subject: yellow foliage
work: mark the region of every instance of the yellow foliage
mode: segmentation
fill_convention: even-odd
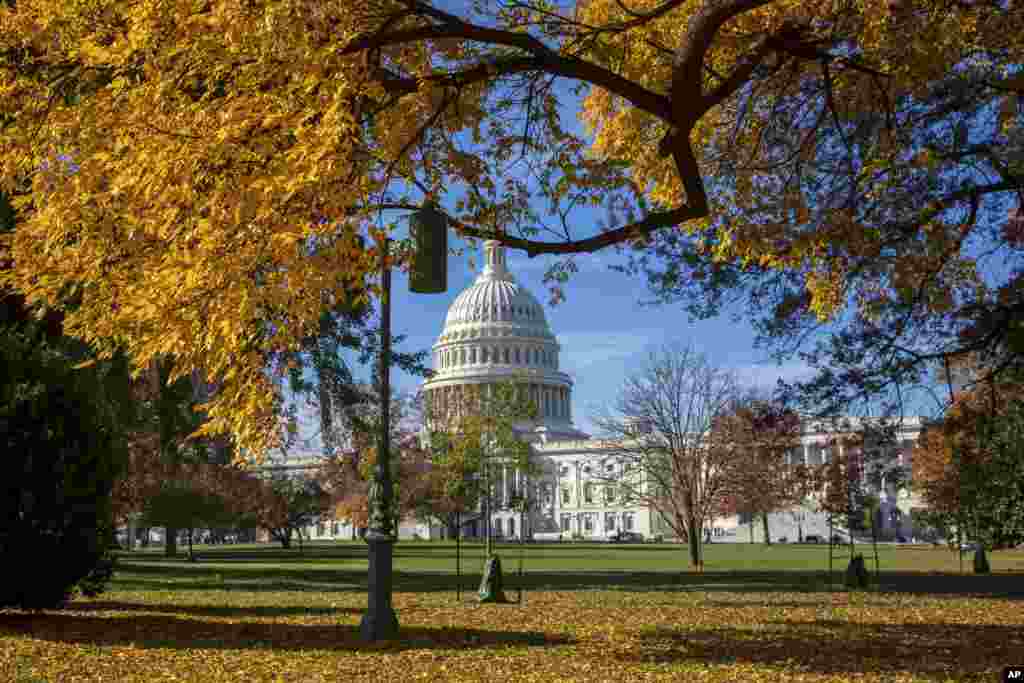
[[[685,229],[713,241],[712,258],[803,274],[818,317],[833,317],[846,302],[846,278],[858,260],[878,255],[881,239],[849,217],[819,219],[799,192],[764,182],[764,168],[775,163],[764,140],[776,101],[796,101],[806,83],[823,77],[821,50],[831,50],[831,97],[844,104],[843,118],[878,109],[877,79],[882,78],[890,98],[916,94],[982,47],[1002,50],[1006,64],[1020,64],[1024,22],[1018,7],[997,11],[985,3],[915,0],[908,12],[894,12],[888,1],[590,0],[557,12],[545,6],[496,10],[481,23],[461,8],[385,0],[331,3],[308,0],[22,0],[0,4],[0,189],[13,195],[19,221],[15,235],[3,243],[15,265],[0,274],[0,283],[20,289],[30,300],[56,304],[70,285],[83,285],[89,296],[67,317],[68,330],[107,353],[123,345],[139,369],[155,356],[170,354],[181,373],[194,369],[229,380],[211,408],[213,432],[233,431],[244,449],[259,455],[273,445],[275,387],[263,377],[261,352],[290,347],[318,319],[321,302],[344,287],[359,297],[375,294],[374,240],[356,241],[390,209],[407,210],[450,193],[455,229],[475,239],[526,224],[517,246],[554,254],[566,244],[528,239],[536,218],[525,213],[527,201],[511,190],[521,152],[554,174],[544,200],[594,207],[630,189],[657,209],[640,211],[639,228],[594,237],[622,245],[653,229],[645,213],[680,211],[668,230]],[[886,131],[874,147],[863,150],[863,173],[883,188],[897,185],[899,137]],[[1004,72],[999,119],[1010,127],[1020,79]],[[703,174],[729,166],[735,184],[705,193]],[[583,87],[578,102],[537,75],[563,77]],[[575,107],[593,139],[579,137],[558,117]],[[819,150],[812,135],[797,152],[806,162]],[[312,237],[325,237],[315,258],[302,253]],[[786,216],[760,210],[786,196]],[[840,45],[856,56],[857,68],[837,56]],[[736,9],[717,23],[700,23],[729,7]],[[278,330],[258,332],[272,319]]]

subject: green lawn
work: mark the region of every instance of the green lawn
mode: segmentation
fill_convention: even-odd
[[[958,557],[947,549],[889,546],[882,549],[881,590],[850,593],[829,588],[826,546],[711,545],[703,576],[687,572],[683,545],[527,545],[524,550],[524,573],[519,577],[519,546],[501,546],[510,599],[523,587],[524,604],[476,606],[471,600],[480,567],[480,546],[465,546],[462,602],[456,599],[455,548],[451,543],[400,542],[395,548],[395,604],[403,630],[400,641],[369,646],[359,640],[357,627],[366,602],[366,549],[363,543],[316,543],[301,552],[269,545],[198,547],[199,563],[163,559],[158,549],[124,554],[111,590],[95,599],[75,601],[66,611],[35,614],[0,611],[0,681],[223,681],[470,680],[605,681],[661,680],[890,681],[996,680],[1003,665],[1024,662],[1024,551],[993,552],[991,576],[958,575]]]

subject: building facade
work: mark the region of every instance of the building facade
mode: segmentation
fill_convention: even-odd
[[[526,383],[528,395],[539,408],[536,421],[516,426],[520,437],[531,444],[537,471],[529,481],[517,470],[498,464],[494,472],[497,494],[491,505],[491,533],[506,539],[565,540],[607,540],[620,532],[634,532],[648,539],[673,536],[671,528],[657,511],[630,496],[615,481],[617,477],[643,476],[642,472],[631,472],[615,455],[619,444],[594,438],[574,427],[572,420],[572,379],[560,370],[559,345],[536,298],[516,281],[506,264],[504,249],[497,241],[487,241],[483,269],[472,285],[455,298],[431,353],[436,375],[422,384],[422,396],[434,417],[454,414],[465,397],[487,394],[495,383],[513,378]],[[828,538],[828,518],[810,500],[798,508],[769,515],[769,531],[773,539],[795,541],[811,535]],[[879,493],[883,537],[914,537],[913,510],[918,502],[906,491],[887,484]],[[789,462],[816,465],[827,462],[843,447],[834,445],[837,429],[809,420],[804,426],[800,446],[788,455]],[[704,533],[713,542],[762,541],[763,523],[734,516],[713,520]],[[899,463],[909,469],[911,449],[922,426],[920,417],[903,420],[897,435]],[[440,538],[447,532],[439,525],[404,519],[399,528],[400,538]],[[328,520],[306,530],[308,539],[352,538],[355,532],[350,526]],[[479,513],[466,516],[462,534],[471,537],[482,535],[485,527]],[[291,460],[284,467],[298,471],[316,466],[316,459]],[[521,513],[510,504],[524,493],[530,499],[529,513]],[[852,418],[844,429],[855,430],[860,424]]]

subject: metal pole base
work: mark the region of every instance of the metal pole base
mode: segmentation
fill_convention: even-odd
[[[366,537],[369,553],[368,586],[369,590],[368,607],[360,623],[360,634],[365,641],[375,641],[395,639],[398,634],[398,622],[396,614],[391,605],[392,587],[392,564],[394,539],[389,536],[376,536],[371,533]]]
[[[509,602],[503,591],[503,580],[500,560],[497,555],[493,555],[488,558],[478,593],[479,603],[498,603],[503,604]]]

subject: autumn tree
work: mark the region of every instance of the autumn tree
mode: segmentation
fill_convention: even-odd
[[[169,533],[180,529],[186,532],[188,544],[188,559],[194,562],[196,558],[193,551],[193,536],[196,529],[215,527],[228,521],[229,515],[226,501],[222,497],[200,485],[182,481],[167,481],[145,501],[142,512],[146,525],[164,527]]]
[[[458,512],[477,511],[471,505],[479,500],[482,531],[485,537],[484,570],[479,591],[480,602],[505,602],[500,559],[494,551],[492,517],[498,502],[524,513],[529,503],[528,482],[536,469],[527,435],[538,415],[538,405],[529,394],[525,377],[517,373],[509,378],[487,384],[462,386],[440,410],[429,406],[424,408],[425,426],[428,433],[431,460],[436,472],[433,482],[439,487],[432,492],[441,508]],[[513,491],[500,489],[499,467],[521,482]]]
[[[743,513],[753,518],[760,517],[762,523],[764,543],[771,545],[768,515],[802,504],[811,491],[812,479],[810,470],[802,463],[794,463],[789,459],[793,451],[801,446],[802,423],[799,414],[783,405],[761,397],[751,397],[738,401],[734,409],[715,420],[716,440],[730,450],[727,491],[728,491],[727,514]]]
[[[317,471],[318,479],[330,495],[333,517],[351,523],[354,529],[367,527],[369,511],[368,497],[378,457],[381,412],[379,408],[379,398],[371,385],[358,384],[353,386],[344,401],[333,401],[330,405],[331,413],[328,419],[332,433],[332,452],[323,459]],[[410,497],[422,493],[423,479],[427,476],[425,460],[418,447],[415,428],[410,426],[410,414],[413,408],[411,397],[392,392],[389,408],[391,462],[396,520],[405,516],[410,510]]]
[[[688,544],[690,564],[697,572],[703,569],[702,533],[725,507],[733,447],[722,431],[715,429],[716,421],[733,411],[740,393],[739,383],[734,373],[715,366],[693,346],[674,343],[652,352],[644,369],[625,380],[614,407],[592,419],[609,439],[610,450],[600,458],[618,465],[618,469],[612,476],[626,494],[656,510],[678,538]],[[635,428],[637,423],[646,426],[639,434]],[[603,467],[598,467],[598,477],[605,477]]]
[[[483,2],[462,8],[421,0],[329,4],[304,0],[217,0],[198,7],[111,0],[100,5],[42,0],[0,5],[0,181],[26,219],[10,242],[14,263],[1,277],[34,301],[53,301],[74,282],[88,295],[67,329],[108,354],[123,346],[139,371],[157,356],[172,357],[172,379],[196,369],[224,381],[202,433],[232,432],[243,449],[262,454],[275,442],[272,412],[277,391],[263,372],[264,352],[292,350],[315,329],[328,299],[346,287],[358,298],[374,295],[380,237],[395,232],[401,215],[435,199],[459,235],[558,258],[547,271],[554,290],[574,270],[574,255],[617,245],[662,261],[650,264],[658,290],[712,312],[732,296],[746,300],[768,336],[790,341],[829,321],[851,334],[836,352],[873,370],[861,383],[849,365],[833,373],[835,399],[909,376],[934,354],[987,349],[997,340],[1017,340],[1021,286],[1016,270],[986,280],[974,242],[990,245],[981,254],[1019,260],[1022,222],[1005,218],[1021,186],[1020,41],[1024,20],[1019,4],[1000,0],[857,0],[811,3],[794,0],[594,0],[572,4]],[[263,336],[255,323],[270,310],[287,311],[290,322]],[[408,264],[408,242],[396,245],[394,264]],[[596,225],[579,212],[595,208],[608,217]],[[323,238],[324,248],[311,257],[305,241]],[[563,117],[578,110],[585,132]],[[81,168],[67,179],[62,156]]]
[[[351,524],[354,529],[366,529],[369,519],[369,495],[378,456],[378,446],[374,444],[343,451],[338,451],[319,466],[316,477],[330,497],[330,514],[335,518]],[[400,439],[392,440],[391,468],[394,492],[392,513],[395,520],[401,520],[423,509],[431,495],[431,463],[425,451],[419,448],[416,437],[405,434]]]
[[[430,466],[426,479],[426,492],[417,502],[417,511],[419,515],[440,521],[452,537],[461,537],[463,524],[471,519],[480,508],[483,493],[479,476],[482,470],[481,458],[483,454],[479,449],[454,448],[447,431],[437,430],[429,435],[428,455]]]
[[[913,454],[913,479],[928,509],[925,516],[953,542],[967,535],[982,547],[995,549],[1015,546],[1024,541],[1024,526],[1021,515],[1024,474],[1024,455],[1020,447],[1020,435],[1024,426],[1022,419],[1020,383],[1013,375],[1004,382],[984,382],[957,394],[954,402],[941,420],[931,425],[921,433]]]
[[[281,471],[273,472],[263,485],[255,502],[254,516],[256,524],[267,532],[286,549],[291,548],[293,534],[298,534],[301,542],[301,530],[315,522],[327,512],[329,503],[328,495],[314,477],[293,475]]]

